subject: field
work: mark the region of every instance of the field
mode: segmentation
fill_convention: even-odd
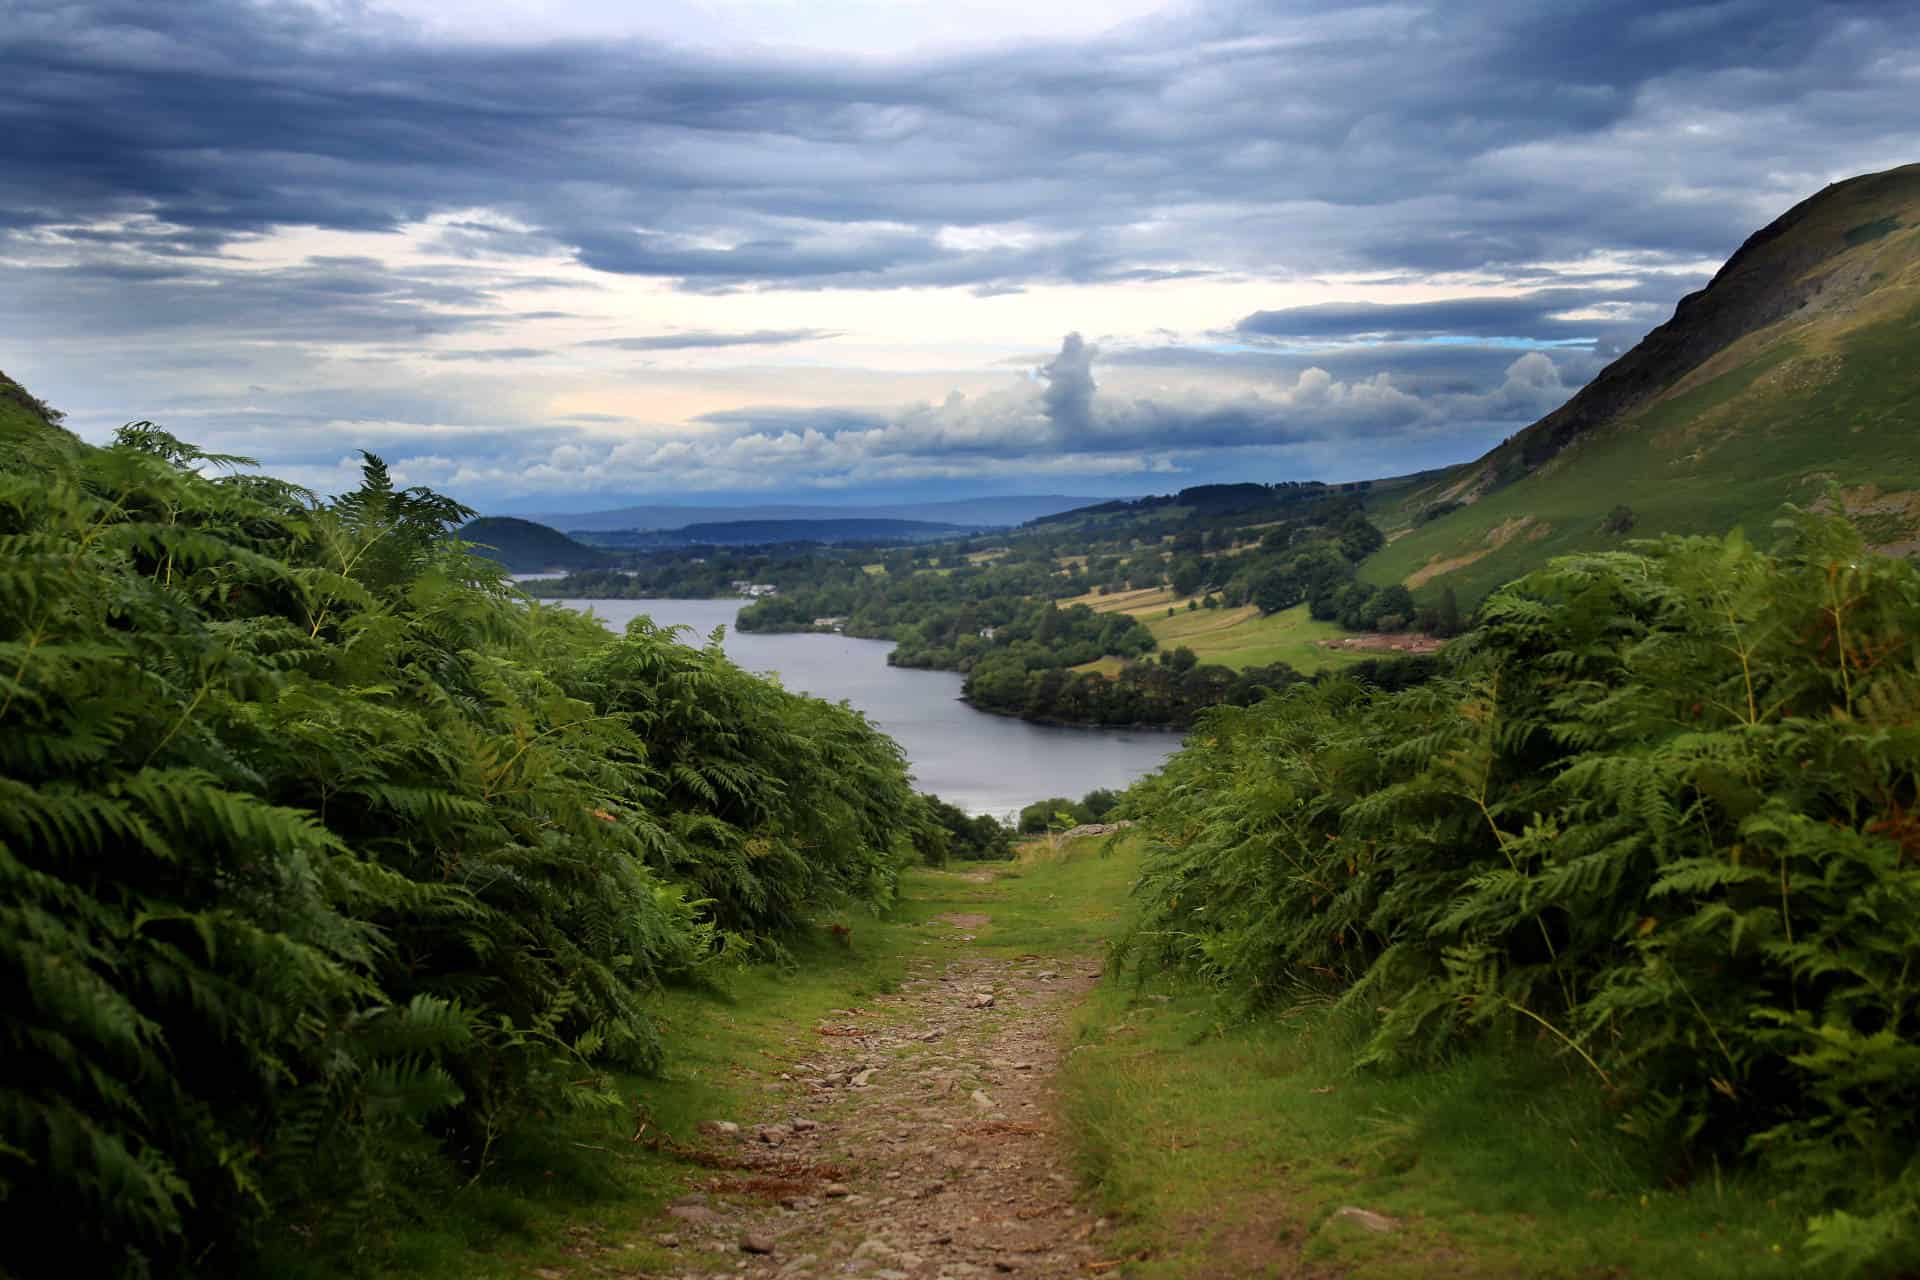
[[[1162,650],[1189,647],[1202,662],[1238,670],[1281,662],[1307,674],[1351,665],[1369,655],[1337,652],[1320,643],[1346,634],[1337,624],[1312,620],[1305,605],[1262,617],[1253,606],[1188,610],[1189,597],[1179,597],[1168,587],[1157,587],[1103,595],[1089,594],[1060,602],[1063,608],[1082,603],[1100,612],[1126,612],[1140,619],[1154,635]],[[1112,675],[1123,665],[1119,659],[1107,658],[1075,669]]]

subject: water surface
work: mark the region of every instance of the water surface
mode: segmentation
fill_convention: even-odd
[[[1179,743],[1179,735],[1160,731],[1074,728],[1038,725],[981,712],[959,700],[962,677],[955,673],[894,668],[885,662],[893,643],[826,634],[738,633],[732,626],[743,600],[565,600],[557,603],[593,613],[615,631],[643,613],[661,625],[687,625],[692,631],[681,638],[697,645],[717,626],[727,626],[723,647],[731,659],[749,671],[775,673],[786,688],[854,706],[901,744],[919,786],[972,813],[1008,817],[1032,801],[1057,795],[1075,799],[1096,788],[1119,789],[1160,766]]]

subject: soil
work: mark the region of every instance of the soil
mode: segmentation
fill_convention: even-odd
[[[1446,642],[1444,638],[1421,634],[1399,633],[1357,633],[1319,642],[1323,647],[1331,650],[1352,652],[1356,651],[1413,654],[1430,654],[1438,652]]]
[[[1102,1250],[1108,1224],[1077,1202],[1052,1086],[1063,1054],[1067,1013],[1098,980],[1097,960],[944,955],[918,962],[899,991],[838,1013],[814,1029],[793,1059],[771,1070],[769,1122],[710,1126],[700,1157],[720,1169],[695,1193],[669,1208],[657,1239],[689,1255],[687,1269],[662,1274],[692,1280],[721,1268],[746,1277],[806,1280],[858,1275],[873,1280],[953,1280],[1010,1275],[1035,1278],[1120,1274],[1119,1261]]]

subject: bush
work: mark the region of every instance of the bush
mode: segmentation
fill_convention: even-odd
[[[330,502],[251,475],[140,423],[98,450],[43,422],[0,419],[0,948],[6,998],[0,1020],[0,1273],[21,1274],[51,1256],[83,1275],[243,1274],[261,1240],[364,1217],[365,1205],[406,1193],[427,1168],[482,1167],[496,1139],[531,1118],[560,1108],[617,1105],[608,1071],[653,1066],[663,1049],[643,997],[664,980],[692,975],[743,946],[775,947],[820,904],[887,901],[916,808],[897,748],[853,712],[787,693],[641,623],[619,638],[577,615],[532,606],[450,532],[471,513],[435,493],[397,488],[371,456],[359,490]]]
[[[1437,679],[1390,694],[1340,679],[1292,689],[1247,710],[1216,709],[1163,772],[1130,795],[1154,835],[1133,951],[1204,974],[1255,1004],[1328,988],[1379,1019],[1361,1061],[1383,1066],[1432,1060],[1466,1038],[1543,1037],[1561,1046],[1679,1175],[1706,1160],[1759,1159],[1814,1206],[1844,1210],[1821,1221],[1825,1241],[1911,1242],[1920,1197],[1920,985],[1912,980],[1920,923],[1920,572],[1909,562],[1871,556],[1848,524],[1796,514],[1779,555],[1761,555],[1739,540],[1669,539],[1640,551],[1566,558],[1506,588],[1485,605],[1479,630],[1447,650]]]

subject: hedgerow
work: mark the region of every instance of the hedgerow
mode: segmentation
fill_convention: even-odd
[[[1748,1158],[1771,1170],[1809,1204],[1815,1247],[1859,1260],[1909,1247],[1920,1184],[1920,573],[1910,561],[1871,555],[1847,522],[1790,511],[1777,552],[1763,555],[1741,539],[1669,539],[1627,552],[1566,558],[1509,586],[1485,605],[1479,630],[1448,649],[1441,678],[1391,694],[1343,681],[1296,687],[1252,708],[1213,711],[1186,749],[1129,800],[1153,831],[1135,952],[1208,975],[1256,1005],[1331,993],[1375,1021],[1363,1065],[1418,1065],[1466,1045],[1523,1036],[1569,1056],[1679,1178],[1711,1159]]]
[[[923,814],[897,748],[854,712],[791,694],[642,622],[615,638],[589,619],[528,604],[449,531],[472,513],[436,493],[397,486],[371,456],[358,491],[326,502],[137,423],[98,449],[37,418],[0,425],[0,1221],[0,1272],[29,1275],[46,1259],[85,1275],[235,1274],[270,1233],[372,1200],[428,1163],[483,1164],[494,1143],[538,1112],[616,1104],[609,1071],[652,1067],[665,1049],[643,999],[654,987],[779,940],[826,903],[884,903]]]

